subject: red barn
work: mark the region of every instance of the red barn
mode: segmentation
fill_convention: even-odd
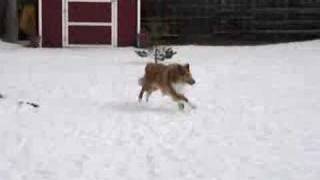
[[[41,38],[41,45],[44,47],[65,47],[98,46],[131,46],[136,44],[137,36],[140,30],[140,0],[39,0],[39,34]]]

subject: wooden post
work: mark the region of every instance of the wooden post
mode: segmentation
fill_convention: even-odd
[[[1,38],[4,32],[4,21],[5,13],[6,1],[2,0],[0,2],[0,36]]]
[[[7,6],[3,8],[5,9],[4,27],[5,31],[4,37],[4,40],[10,42],[14,42],[18,41],[18,35],[19,29],[18,25],[17,8],[17,1],[13,0],[7,0],[5,4]]]

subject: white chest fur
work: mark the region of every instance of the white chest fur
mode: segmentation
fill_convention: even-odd
[[[176,92],[180,94],[184,94],[185,92],[185,87],[186,85],[182,83],[173,83],[172,86]]]

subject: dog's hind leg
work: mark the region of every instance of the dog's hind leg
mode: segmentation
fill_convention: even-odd
[[[151,93],[148,92],[151,92],[151,91],[148,85],[146,84],[145,83],[142,87],[142,88],[139,95],[139,102],[141,102],[143,98],[144,92],[147,91],[148,93],[146,99],[147,98],[148,99],[151,94]]]
[[[145,87],[142,87],[142,88],[139,94],[138,99],[139,97],[139,102],[143,101],[142,100],[145,89]]]

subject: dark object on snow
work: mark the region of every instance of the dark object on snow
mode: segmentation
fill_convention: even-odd
[[[27,104],[35,108],[37,108],[41,107],[37,104],[28,102],[25,104]]]
[[[147,51],[143,50],[139,51],[135,51],[135,53],[139,56],[144,58],[148,56],[149,54]]]
[[[4,97],[1,93],[0,95],[0,99],[3,99]]]
[[[166,59],[170,59],[178,52],[174,51],[171,47],[156,47],[156,48],[145,50],[135,51],[137,55],[143,58],[148,57],[152,57],[155,61],[156,64],[159,61],[165,61]]]
[[[24,105],[25,104],[33,107],[34,108],[38,108],[41,106],[35,103],[31,102],[29,102],[19,101],[18,104],[20,105]]]
[[[165,47],[161,49],[155,49],[159,52],[157,52],[157,57],[156,55],[157,60],[163,61],[167,59],[170,59],[176,54],[178,53],[172,50],[174,49],[170,48],[165,48]]]
[[[178,53],[172,50],[174,49],[171,48],[163,47],[161,48],[155,48],[154,51],[154,57],[155,63],[158,63],[158,61],[163,61],[167,59],[170,59],[176,54]]]
[[[178,53],[175,51],[174,52],[172,48],[169,48],[165,50],[165,59],[170,59],[176,54]]]

